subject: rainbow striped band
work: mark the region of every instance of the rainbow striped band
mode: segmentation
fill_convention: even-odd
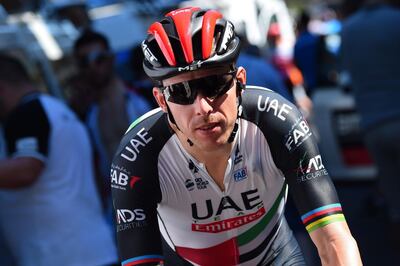
[[[338,203],[327,205],[312,210],[301,216],[302,221],[305,226],[307,231],[310,233],[315,230],[333,222],[344,221],[346,220],[342,212],[342,206]]]
[[[159,255],[144,255],[146,256],[141,256],[132,258],[124,261],[120,264],[123,266],[131,266],[140,264],[145,263],[155,262],[159,262],[163,263],[163,256]]]

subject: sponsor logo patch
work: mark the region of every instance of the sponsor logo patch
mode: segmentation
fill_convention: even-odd
[[[210,183],[206,180],[202,180],[204,179],[200,177],[196,177],[195,180],[196,185],[197,189],[206,189],[208,184]]]
[[[263,112],[273,113],[273,115],[283,121],[287,120],[286,119],[286,115],[292,110],[292,107],[284,103],[282,104],[276,99],[270,99],[270,97],[264,97],[261,95],[259,95],[258,102],[258,110],[262,112]]]
[[[141,45],[142,47],[143,53],[147,60],[153,63],[157,63],[158,61],[158,60],[154,55],[149,48],[145,43],[145,41],[143,41]]]
[[[143,209],[118,209],[116,210],[117,232],[118,232],[145,226],[147,225],[146,218],[146,216]]]
[[[190,179],[188,179],[185,181],[185,185],[186,187],[189,191],[193,191],[195,187],[195,186],[194,182]]]
[[[247,178],[247,168],[245,167],[237,170],[233,173],[234,181],[237,182],[241,181]]]
[[[257,220],[265,214],[266,212],[264,207],[259,208],[256,212],[241,216],[228,219],[210,223],[205,224],[201,224],[193,223],[192,226],[192,231],[202,232],[209,233],[218,233],[230,230],[239,227]]]
[[[222,197],[219,203],[214,202],[210,199],[203,201],[199,201],[191,204],[192,213],[192,217],[195,222],[202,220],[211,219],[221,215],[225,210],[233,211],[237,212],[250,211],[256,208],[258,209],[263,206],[257,189],[249,190],[241,193],[241,199],[237,199],[235,200],[229,196]]]
[[[233,23],[232,25],[232,23],[228,21],[226,25],[226,27],[221,43],[221,51],[226,51],[228,47],[228,45],[232,39],[234,35]]]
[[[111,187],[116,189],[125,190],[126,190],[129,186],[132,190],[138,181],[139,182],[142,178],[135,176],[131,176],[127,173],[126,172],[121,170],[122,169],[118,169],[114,166],[111,170],[110,177],[111,175]]]
[[[193,71],[198,69],[201,68],[203,62],[201,61],[194,61],[194,63],[190,65],[183,67],[178,67],[178,70],[179,72],[184,71]]]
[[[310,128],[307,123],[304,119],[299,119],[293,126],[290,131],[286,136],[284,141],[285,145],[289,152],[291,152],[295,150],[300,146],[301,146],[303,142],[309,138],[312,134]]]
[[[188,166],[190,170],[194,173],[198,173],[199,169],[198,168],[193,162],[193,161],[189,159],[189,161]]]
[[[328,175],[328,173],[324,166],[322,162],[322,159],[320,155],[317,155],[309,159],[307,166],[303,166],[304,159],[299,162],[299,167],[296,171],[297,175],[297,181],[299,182],[303,182],[318,178],[319,177]]]
[[[235,151],[234,165],[236,165],[241,162],[242,162],[243,158],[243,157],[240,153],[239,147],[237,147],[237,149]]]
[[[145,147],[148,143],[152,141],[153,138],[150,136],[148,136],[148,132],[143,128],[139,130],[135,137],[132,138],[129,143],[123,150],[120,155],[125,159],[131,162],[134,162],[137,158],[138,154],[140,153],[141,147]]]

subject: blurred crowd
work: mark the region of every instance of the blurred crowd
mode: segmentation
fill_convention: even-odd
[[[30,76],[20,59],[4,53],[0,53],[0,124],[2,129],[0,141],[0,265],[55,265],[62,261],[61,265],[117,265],[112,210],[110,164],[122,136],[131,123],[156,106],[151,91],[153,85],[142,69],[143,56],[140,43],[123,52],[113,50],[108,36],[93,29],[85,5],[72,5],[59,11],[59,16],[70,20],[79,32],[69,55],[73,64],[71,73],[62,83],[63,99],[58,99],[41,91]],[[273,19],[266,33],[267,45],[261,47],[251,44],[243,32],[238,32],[244,42],[238,64],[247,70],[247,84],[271,88],[297,105],[312,126],[313,122],[313,93],[324,87],[334,86],[353,91],[358,111],[361,116],[361,125],[366,144],[378,168],[378,184],[372,202],[385,210],[390,227],[400,236],[400,200],[397,192],[400,187],[400,179],[396,167],[400,162],[400,109],[397,103],[400,98],[400,69],[397,65],[400,60],[400,4],[396,1],[359,1],[346,1],[335,8],[309,8],[297,11],[292,23],[296,38],[289,56],[281,51],[282,29],[277,18]]]

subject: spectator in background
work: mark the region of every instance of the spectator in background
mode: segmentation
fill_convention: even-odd
[[[67,78],[66,84],[64,88],[65,92],[65,96],[71,109],[74,111],[81,121],[86,122],[86,117],[90,107],[95,99],[95,94],[85,77],[82,73],[76,73],[71,76]]]
[[[317,85],[319,61],[319,51],[321,51],[320,45],[322,45],[322,39],[318,36],[310,32],[308,28],[310,20],[309,14],[304,10],[301,14],[298,20],[297,25],[297,37],[296,42],[294,48],[294,62],[299,69],[302,73],[304,80],[304,84],[305,88],[309,94],[313,94],[312,93]]]
[[[74,54],[79,70],[79,84],[87,86],[86,89],[90,91],[89,95],[93,95],[93,101],[86,115],[86,122],[90,132],[95,149],[97,176],[101,179],[99,183],[102,197],[107,211],[111,212],[110,177],[110,171],[111,161],[121,138],[131,123],[151,108],[149,103],[140,95],[128,90],[124,83],[114,70],[114,55],[111,50],[107,38],[102,34],[89,30],[83,32],[74,45]]]
[[[4,243],[5,240],[2,233],[0,231],[0,261],[1,265],[14,266],[15,266],[15,263],[8,246]]]
[[[154,98],[152,94],[152,89],[154,85],[152,81],[148,77],[145,73],[142,64],[144,57],[142,49],[140,43],[132,48],[130,57],[129,61],[129,65],[133,78],[131,83],[134,90],[145,97],[152,106],[152,108],[159,107]]]
[[[52,9],[54,15],[56,19],[61,20],[66,20],[70,22],[76,29],[81,31],[90,27],[91,25],[91,20],[88,11],[87,1],[83,0],[54,0],[45,5]]]
[[[361,117],[361,126],[364,132],[365,141],[378,169],[378,180],[379,188],[386,200],[388,221],[390,225],[390,234],[399,247],[400,227],[400,177],[398,169],[400,162],[400,107],[399,103],[400,95],[400,70],[399,66],[400,58],[400,8],[399,1],[367,1],[363,7],[347,19],[343,25],[342,36],[341,58],[344,70],[349,72],[351,79],[351,86],[354,91],[356,105]]]
[[[275,91],[287,99],[293,102],[293,98],[291,94],[285,84],[280,74],[268,60],[261,58],[258,48],[249,44],[245,36],[243,34],[241,37],[242,44],[241,48],[241,52],[239,55],[237,65],[242,66],[247,70],[246,75],[247,83],[250,85],[265,87]]]
[[[2,229],[0,225],[0,265],[4,265],[11,266],[15,265],[8,246],[6,245],[4,235],[2,232]],[[0,161],[4,159],[5,159],[6,155],[5,147],[5,143],[3,135],[3,129],[2,131],[1,120],[0,123]]]
[[[23,65],[15,58],[5,55],[0,55],[0,120],[4,127],[4,136],[6,144],[6,158],[0,159],[0,230],[4,235],[5,244],[9,247],[17,265],[34,266],[62,265],[64,266],[109,265],[117,261],[117,255],[111,231],[102,214],[101,206],[94,182],[91,147],[87,131],[74,114],[59,100],[39,92],[33,83]]]
[[[303,77],[299,69],[295,65],[292,58],[286,55],[282,55],[279,48],[281,44],[281,35],[279,26],[277,22],[273,22],[275,23],[271,23],[270,27],[267,33],[267,39],[269,47],[270,59],[273,66],[278,70],[281,75],[283,79],[285,84],[291,93],[294,100],[296,104],[302,112],[305,118],[309,118],[312,111],[312,101],[308,96],[303,85]]]

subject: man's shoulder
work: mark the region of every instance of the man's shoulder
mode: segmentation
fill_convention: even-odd
[[[30,121],[35,120],[40,117],[41,118],[46,116],[44,110],[43,105],[40,99],[42,95],[36,94],[32,95],[23,99],[13,110],[8,116],[5,122],[5,126],[16,124],[23,123],[23,121]]]
[[[302,115],[296,106],[276,92],[262,87],[248,86],[243,94],[242,105],[241,109],[239,111],[241,118],[249,121],[255,124],[267,135],[279,135],[279,139],[289,132],[289,131],[303,120]]]
[[[146,147],[147,151],[156,152],[161,149],[167,140],[172,136],[173,132],[169,127],[167,117],[165,113],[160,108],[156,108],[144,114],[138,118],[130,125],[122,139],[121,142],[118,153],[130,146],[135,150],[138,146]]]
[[[60,126],[64,126],[65,122],[68,121],[68,126],[72,126],[71,122],[76,125],[81,124],[81,122],[78,118],[75,112],[63,101],[61,99],[51,95],[42,93],[38,99],[42,107],[44,112],[49,120],[50,123],[54,126],[58,125]]]
[[[163,117],[164,113],[161,108],[155,108],[145,113],[132,122],[128,128],[125,134],[134,134],[134,132],[136,132],[138,128],[145,127],[150,129],[157,125],[158,122],[159,124],[159,120]]]

